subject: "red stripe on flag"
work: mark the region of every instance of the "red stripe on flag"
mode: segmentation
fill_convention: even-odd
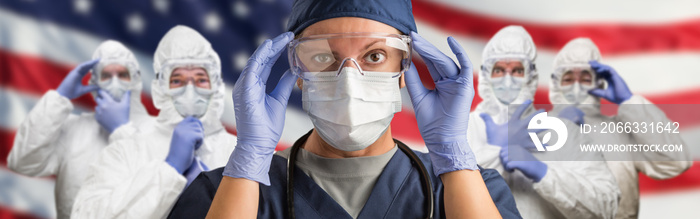
[[[663,180],[656,180],[649,177],[645,175],[640,173],[639,181],[640,191],[641,194],[647,194],[664,192],[684,190],[685,189],[700,189],[700,161],[695,161],[692,167],[685,172],[678,176],[671,179]]]
[[[602,54],[624,54],[646,52],[689,51],[700,51],[700,45],[700,20],[691,20],[680,22],[653,24],[599,23],[553,24],[545,24],[521,21],[480,14],[476,12],[458,9],[437,3],[424,0],[413,0],[413,13],[416,18],[446,31],[468,36],[478,37],[486,40],[491,38],[498,30],[509,25],[521,25],[529,32],[538,47],[559,50],[570,40],[579,37],[589,37],[597,44]]]
[[[7,158],[12,147],[16,131],[12,129],[12,131],[4,129],[0,129],[0,163],[3,167],[7,165]]]
[[[4,206],[0,206],[0,219],[38,219],[42,217],[40,217],[34,216],[28,213],[22,212],[20,212],[9,207]]]
[[[65,76],[72,70],[73,66],[68,66],[48,61],[38,57],[8,52],[0,49],[0,72],[4,72],[0,76],[0,86],[12,88],[12,89],[29,94],[42,95],[49,90],[57,88],[60,84]],[[74,100],[74,103],[90,109],[97,105],[91,95],[85,95]],[[150,96],[143,93],[141,94],[142,102],[150,115],[157,115],[158,111],[154,106]],[[87,84],[91,74],[88,74],[83,80],[83,84]]]
[[[55,89],[59,86],[63,79],[72,69],[72,67],[59,64],[45,60],[39,57],[24,55],[8,52],[0,49],[0,72],[4,72],[0,76],[0,86],[10,87],[18,91],[40,95],[51,89]],[[85,95],[74,100],[74,102],[87,106],[94,106],[95,102],[90,95]]]

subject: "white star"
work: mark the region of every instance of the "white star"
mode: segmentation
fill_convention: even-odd
[[[239,1],[241,0],[234,2],[232,5],[232,10],[234,15],[241,19],[247,18],[250,13],[250,9],[247,4],[243,1]]]
[[[153,0],[152,3],[155,10],[163,14],[167,14],[169,11],[170,5],[170,1],[168,0]]]
[[[74,0],[73,2],[73,6],[75,11],[81,14],[87,14],[90,10],[92,6],[92,2],[89,0]]]
[[[130,32],[138,34],[142,33],[145,28],[145,23],[144,19],[140,14],[136,13],[127,16],[126,20],[127,28]]]
[[[243,51],[241,51],[233,56],[233,67],[238,71],[242,71],[243,69],[246,65],[250,55]]]
[[[206,15],[205,16],[204,23],[203,25],[205,29],[211,32],[217,32],[220,30],[222,23],[220,16],[215,12],[211,12]]]

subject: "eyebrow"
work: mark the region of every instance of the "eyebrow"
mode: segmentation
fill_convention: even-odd
[[[382,40],[376,40],[372,42],[367,45],[364,49],[365,50],[369,49],[371,46],[381,41]]]

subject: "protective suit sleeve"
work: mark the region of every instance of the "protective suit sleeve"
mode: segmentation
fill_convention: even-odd
[[[591,154],[584,160],[596,160],[594,161],[576,161],[572,160],[560,161],[544,161],[548,166],[548,171],[541,181],[533,184],[534,190],[543,198],[554,205],[560,213],[570,218],[613,218],[616,212],[620,195],[620,191],[614,177],[608,168],[601,154]],[[578,149],[578,144],[588,142],[586,136],[582,135],[573,123],[565,121],[567,125],[569,138],[568,142],[575,142],[563,146],[562,149],[570,149],[574,151]],[[570,154],[576,154],[575,151]]]
[[[163,160],[148,159],[152,157],[147,145],[140,144],[133,139],[117,141],[103,150],[100,156],[90,169],[87,179],[77,195],[71,216],[75,218],[164,218],[168,213],[186,185],[186,179]]]
[[[9,154],[7,160],[7,166],[12,170],[25,175],[32,176],[47,176],[56,174],[58,168],[62,159],[60,136],[64,125],[77,118],[76,116],[70,114],[73,109],[73,106],[70,100],[55,91],[51,90],[43,96],[29,113],[18,129],[15,137],[12,149]]]
[[[548,161],[548,172],[540,182],[533,184],[534,189],[546,200],[553,204],[561,213],[569,218],[613,218],[617,209],[620,192],[615,180],[606,165],[604,161],[581,161],[577,162],[569,161]]]
[[[467,133],[469,144],[472,148],[476,157],[477,163],[484,168],[490,169],[494,169],[501,173],[503,172],[503,167],[499,158],[500,146],[492,145],[488,144],[486,136],[485,125],[483,118],[480,117],[478,112],[471,112],[470,114],[469,123]]]
[[[123,139],[126,139],[135,135],[136,133],[136,129],[134,126],[133,122],[130,121],[120,126],[111,133],[108,139],[108,143],[111,144]]]
[[[671,152],[662,151],[639,153],[640,156],[644,156],[644,161],[634,161],[637,170],[654,179],[666,179],[674,177],[686,171],[692,164],[691,154],[688,147],[679,134],[666,133],[664,134],[651,134],[638,132],[631,134],[636,143],[645,144],[657,144],[661,143],[668,144],[684,145],[683,152],[679,152],[675,151]],[[624,123],[628,122],[632,123],[636,122],[640,123],[645,122],[646,124],[662,122],[662,124],[667,124],[672,122],[667,117],[664,112],[655,105],[640,95],[633,95],[631,98],[621,104],[618,110],[616,120]]]

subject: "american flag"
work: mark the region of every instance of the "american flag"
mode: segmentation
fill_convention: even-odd
[[[249,56],[262,41],[284,32],[293,0],[171,1],[167,0],[132,1],[54,0],[0,0],[0,218],[56,218],[53,194],[54,180],[50,178],[31,178],[14,173],[6,168],[6,158],[11,148],[16,129],[41,96],[50,89],[56,89],[68,72],[77,64],[88,60],[99,43],[110,38],[120,41],[134,52],[140,64],[144,83],[143,102],[151,114],[158,114],[150,99],[150,81],[153,77],[152,56],[159,40],[166,31],[177,24],[187,25],[199,31],[209,40],[222,59],[222,70],[229,97],[233,85]],[[679,0],[659,1],[620,1],[590,0],[586,1],[506,0],[475,1],[469,0],[413,0],[413,10],[420,34],[444,51],[450,51],[445,38],[453,35],[466,50],[475,65],[482,63],[481,52],[489,38],[501,28],[512,24],[524,26],[531,34],[538,48],[539,87],[534,103],[549,103],[547,91],[554,55],[565,43],[576,37],[589,37],[600,47],[604,63],[611,65],[620,73],[634,93],[660,104],[700,104],[700,29],[700,2]],[[700,169],[696,162],[692,168],[674,179],[657,181],[641,176],[641,218],[666,218],[693,217],[700,202]],[[300,90],[293,92],[279,149],[287,147],[313,126],[301,108]],[[396,137],[421,150],[422,143],[406,91],[404,89],[404,110],[395,115],[392,129]],[[700,144],[700,123],[681,126],[686,144]],[[269,92],[288,65],[284,54],[274,68],[267,87]],[[229,131],[235,134],[235,121],[231,99],[227,99],[223,122]],[[93,110],[95,103],[88,95],[73,101],[77,112]],[[694,152],[694,158],[700,158],[700,152]],[[426,71],[421,71],[422,77],[428,77]],[[477,94],[474,106],[480,101]]]

